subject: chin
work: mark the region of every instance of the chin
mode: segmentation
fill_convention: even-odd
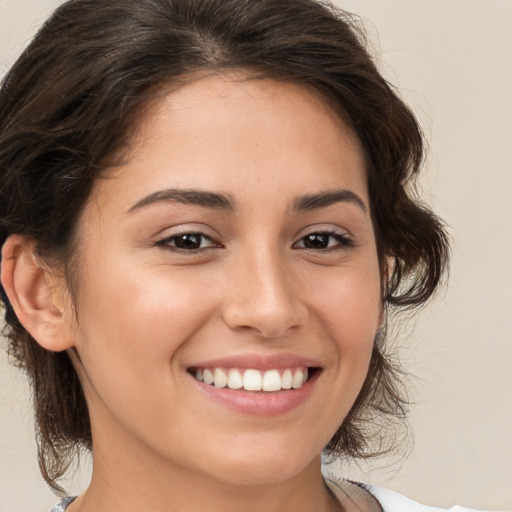
[[[302,448],[298,442],[293,450],[267,449],[262,448],[253,450],[245,450],[237,456],[233,451],[223,457],[217,458],[217,463],[208,467],[210,475],[227,484],[236,485],[265,486],[282,483],[295,477],[311,465],[320,465],[321,455],[311,452],[311,448]],[[255,447],[261,446],[256,442]],[[215,468],[215,474],[212,473]]]
[[[272,486],[292,479],[298,475],[304,468],[281,463],[277,464],[275,460],[263,466],[246,463],[230,470],[232,471],[222,471],[214,475],[216,479],[229,485],[240,486]]]

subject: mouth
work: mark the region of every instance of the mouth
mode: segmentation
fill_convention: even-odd
[[[301,389],[306,383],[314,378],[319,372],[321,368],[301,366],[281,369],[273,369],[261,370],[254,368],[247,368],[243,369],[237,368],[209,367],[192,367],[187,370],[190,375],[200,382],[218,389],[227,388],[227,389],[254,392],[275,393],[275,392]]]

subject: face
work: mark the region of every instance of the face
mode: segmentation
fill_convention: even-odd
[[[76,275],[77,322],[70,326],[91,413],[96,456],[109,457],[109,450],[134,450],[147,461],[157,460],[229,483],[263,483],[289,479],[318,461],[319,454],[348,413],[364,381],[381,315],[380,276],[362,153],[353,133],[316,94],[300,86],[261,80],[242,81],[232,76],[201,78],[162,98],[142,119],[126,163],[97,183],[79,223],[79,264]]]

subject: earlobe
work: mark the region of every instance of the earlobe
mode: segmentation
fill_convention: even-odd
[[[41,264],[35,252],[35,243],[19,235],[11,235],[6,241],[2,249],[1,274],[1,282],[18,319],[35,340],[44,348],[51,351],[63,351],[73,346],[71,324],[66,305],[62,298],[61,290],[57,285],[57,277]]]

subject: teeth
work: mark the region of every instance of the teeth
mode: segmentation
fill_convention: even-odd
[[[243,387],[243,378],[241,373],[236,369],[230,369],[229,371],[228,382],[228,387],[231,389],[239,389]]]
[[[249,369],[244,372],[243,381],[243,386],[245,390],[256,391],[260,391],[262,388],[262,378],[260,372],[252,369]]]
[[[285,389],[291,389],[292,387],[292,374],[291,370],[288,369],[283,372],[282,379],[282,388]]]
[[[207,384],[213,384],[214,380],[214,376],[212,372],[210,370],[206,369],[203,372],[203,381]]]
[[[196,369],[193,374],[197,380],[209,385],[213,385],[217,388],[244,389],[248,391],[259,391],[270,392],[293,389],[300,389],[308,380],[308,368],[300,368],[280,370],[274,369],[263,371],[252,369],[248,369],[241,371],[235,368],[227,370],[220,368],[206,368],[204,369]]]
[[[277,391],[281,389],[282,385],[282,380],[280,375],[277,370],[271,370],[265,372],[263,376],[262,389],[264,391]]]
[[[292,381],[292,385],[293,389],[298,389],[303,386],[304,377],[304,373],[300,370],[296,370],[293,375]]]
[[[228,379],[225,373],[220,368],[216,368],[214,371],[214,386],[218,388],[222,388],[226,386],[228,381]]]

